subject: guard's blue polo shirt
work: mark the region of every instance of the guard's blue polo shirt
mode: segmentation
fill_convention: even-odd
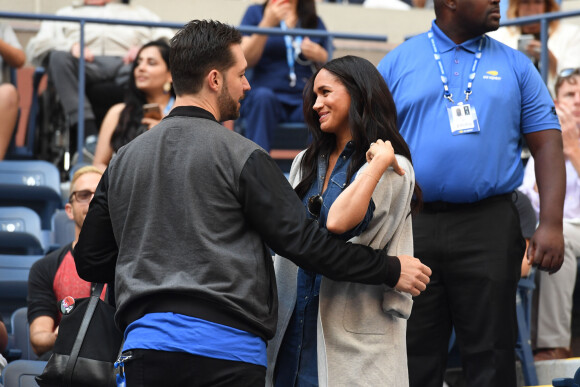
[[[388,54],[378,65],[378,69],[385,79],[392,93],[396,104],[400,131],[410,147],[417,180],[422,189],[425,201],[472,202],[496,195],[511,192],[521,184],[523,177],[523,165],[520,157],[522,144],[520,135],[543,130],[560,128],[551,97],[538,72],[526,56],[485,35],[481,60],[477,68],[472,91],[468,103],[475,107],[481,131],[473,134],[452,135],[447,110],[447,101],[443,96],[443,85],[439,68],[434,57],[430,39],[425,32],[407,41]],[[455,103],[465,100],[465,91],[480,37],[475,38],[458,45],[448,38],[433,21],[432,26],[434,37]]]

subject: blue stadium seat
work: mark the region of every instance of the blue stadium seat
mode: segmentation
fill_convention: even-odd
[[[64,207],[60,192],[60,178],[58,169],[52,164],[45,161],[33,160],[23,160],[21,161],[0,161],[0,206],[21,206],[30,208],[39,214],[41,221],[41,229],[50,231],[53,212]]]
[[[0,207],[0,254],[43,254],[47,246],[46,239],[41,230],[41,223],[38,214],[29,208],[16,206],[14,207]]]
[[[18,360],[9,363],[3,371],[2,380],[4,387],[39,387],[34,377],[41,374],[47,363],[46,361],[22,360]]]
[[[0,312],[4,316],[9,316],[18,308],[26,306],[26,300],[28,288],[28,278],[30,269],[33,264],[45,255],[18,255],[0,254]]]
[[[29,326],[27,318],[27,307],[21,307],[12,313],[11,320],[11,342],[10,349],[19,351],[21,355],[19,359],[24,360],[37,360],[38,358],[32,349],[30,342],[29,330]]]

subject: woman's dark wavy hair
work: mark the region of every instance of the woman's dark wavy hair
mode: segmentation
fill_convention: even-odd
[[[317,14],[316,13],[315,0],[298,0],[297,9],[298,18],[300,22],[300,28],[311,29],[316,29],[318,24]],[[268,0],[264,3],[263,7],[265,10],[265,6],[272,0]]]
[[[349,110],[349,123],[354,149],[351,162],[347,171],[347,185],[355,173],[366,163],[366,153],[371,143],[379,139],[391,141],[395,154],[402,155],[412,162],[410,151],[405,141],[398,131],[396,109],[392,96],[383,78],[374,66],[368,60],[354,56],[345,56],[333,60],[327,63],[310,78],[305,87],[303,95],[304,99],[303,110],[306,124],[312,137],[312,141],[301,160],[302,180],[295,189],[300,198],[304,198],[309,189],[316,179],[317,171],[317,159],[320,154],[330,154],[335,148],[336,140],[333,134],[323,132],[320,128],[318,112],[312,110],[316,100],[316,95],[313,90],[314,80],[320,71],[324,69],[331,73],[347,90],[351,98],[351,104]],[[415,184],[412,208],[413,212],[419,209],[422,202],[422,194],[419,186]]]
[[[138,64],[138,60],[139,56],[144,49],[150,47],[157,47],[163,60],[169,68],[169,55],[170,47],[166,40],[156,40],[145,44],[140,49],[132,65],[127,89],[124,99],[125,106],[120,115],[118,123],[111,137],[111,146],[115,152],[121,147],[125,145],[144,131],[141,122],[143,115],[143,105],[147,103],[145,93],[138,89],[136,85],[134,72]],[[176,97],[172,87],[169,93]]]

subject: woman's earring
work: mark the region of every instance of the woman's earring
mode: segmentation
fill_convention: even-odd
[[[171,82],[165,82],[163,86],[163,90],[166,94],[170,92],[171,90]]]

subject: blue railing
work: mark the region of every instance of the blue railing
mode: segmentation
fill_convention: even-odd
[[[576,16],[580,16],[580,10],[573,10],[575,11],[557,12],[546,13],[532,16],[521,17],[507,20],[501,23],[501,26],[514,26],[535,23],[540,22],[541,28],[540,40],[542,47],[540,57],[540,71],[544,82],[547,82],[549,68],[548,61],[548,50],[544,49],[547,47],[549,22],[556,19],[562,19]]]
[[[77,145],[78,153],[78,162],[83,162],[84,130],[84,107],[85,90],[84,47],[85,43],[84,30],[86,23],[107,24],[123,25],[147,27],[181,29],[185,23],[165,22],[152,22],[116,19],[106,19],[82,17],[61,16],[46,14],[39,14],[8,12],[0,12],[0,18],[32,20],[44,20],[68,22],[76,22],[80,24],[80,64],[78,72],[79,85],[78,134],[78,141]],[[261,33],[271,35],[305,35],[315,37],[327,37],[329,40],[329,58],[332,57],[332,38],[387,42],[387,36],[381,35],[371,35],[347,33],[305,29],[299,29],[283,30],[279,28],[262,28],[246,26],[239,26],[238,29],[243,33]]]

